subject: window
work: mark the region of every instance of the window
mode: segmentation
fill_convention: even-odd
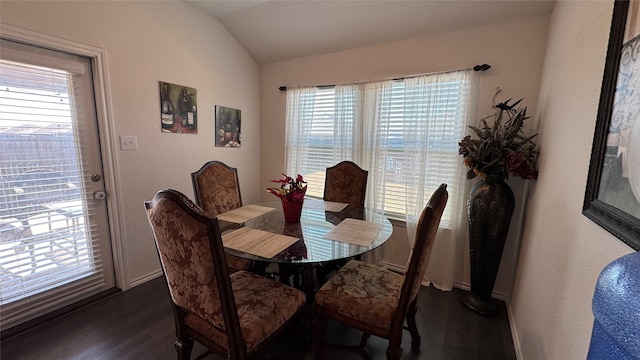
[[[288,152],[294,162],[300,162],[292,173],[301,173],[309,184],[307,195],[322,198],[326,168],[344,160],[353,160],[354,127],[355,121],[355,91],[343,92],[337,96],[335,87],[324,87],[312,92],[305,92],[300,95],[299,103],[301,107],[295,128],[299,130],[299,141],[292,142]]]
[[[370,172],[367,193],[367,204],[372,207],[384,209],[388,216],[401,219],[408,214],[418,214],[434,190],[442,183],[448,183],[450,193],[457,192],[463,173],[458,152],[458,142],[464,135],[468,117],[469,89],[468,70],[400,80],[330,87],[288,89],[287,94],[287,107],[286,152],[288,173],[301,173],[309,183],[308,195],[322,197],[326,168],[344,160],[354,161]],[[451,223],[451,211],[449,207],[441,220],[445,226]]]

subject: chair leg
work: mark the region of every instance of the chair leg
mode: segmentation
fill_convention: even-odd
[[[299,269],[295,269],[295,270],[293,273],[292,286],[298,289],[302,288],[301,287],[301,280],[300,273]]]
[[[394,343],[394,342],[390,340],[389,345],[386,351],[386,356],[388,360],[398,360],[401,358],[402,352],[403,351],[399,343]]]
[[[185,338],[187,339],[177,340],[174,344],[178,354],[178,360],[190,360],[192,348],[193,348],[193,340],[189,338]]]
[[[290,282],[290,278],[292,275],[290,267],[285,264],[280,264],[278,265],[279,269],[279,282],[287,285],[292,285]]]
[[[306,308],[304,311],[303,316],[300,322],[300,326],[299,333],[302,334],[304,349],[304,354],[309,353],[312,349],[314,338],[313,312],[310,306],[306,306]]]
[[[265,271],[269,264],[268,262],[258,261],[254,261],[253,264],[252,272],[254,272],[256,274],[264,276],[266,275],[266,271]]]
[[[358,346],[360,349],[364,350],[364,349],[366,346],[367,341],[371,335],[369,333],[363,332],[360,342]]]
[[[327,264],[321,263],[319,263],[315,269],[315,273],[318,283],[320,286],[326,282],[328,272],[327,269]]]
[[[316,311],[315,326],[315,349],[316,354],[315,359],[318,360],[323,360],[325,355],[325,351],[324,334],[327,321],[322,315],[322,310],[320,309]]]
[[[413,353],[415,354],[419,353],[420,349],[421,340],[418,331],[415,318],[417,311],[416,298],[409,304],[409,308],[406,316],[408,328],[411,338],[411,348]]]

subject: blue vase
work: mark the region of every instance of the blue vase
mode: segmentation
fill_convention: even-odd
[[[624,360],[640,359],[640,304],[640,252],[635,252],[621,257],[613,261],[602,270],[597,282],[592,302],[592,308],[594,316],[594,322],[587,360],[593,360],[607,359]]]

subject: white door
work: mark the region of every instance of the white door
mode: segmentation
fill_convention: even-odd
[[[91,59],[3,40],[0,40],[0,296],[1,328],[5,329],[64,306],[114,287],[113,261],[110,238],[92,77]]]

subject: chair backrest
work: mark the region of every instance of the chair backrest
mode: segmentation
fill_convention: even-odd
[[[195,200],[198,205],[210,216],[215,216],[222,213],[241,207],[242,203],[237,169],[229,166],[219,161],[209,161],[202,166],[199,170],[191,174]]]
[[[156,245],[163,271],[167,281],[173,305],[177,323],[183,321],[178,314],[193,313],[204,319],[211,319],[216,324],[224,324],[220,331],[227,334],[229,349],[232,353],[246,348],[241,332],[235,301],[228,272],[223,245],[217,219],[208,217],[205,213],[183,194],[174,190],[162,190],[157,193],[152,200],[145,202],[146,211]]]
[[[421,214],[416,229],[414,243],[409,255],[409,259],[402,285],[398,309],[394,318],[394,322],[399,321],[401,326],[409,304],[416,298],[418,292],[431,254],[431,250],[436,237],[442,215],[448,199],[447,185],[442,183],[432,195],[428,203]]]
[[[367,183],[368,171],[364,170],[354,163],[350,161],[343,161],[335,165],[326,169],[326,173],[323,199],[326,201],[340,202],[355,205],[364,206]]]

